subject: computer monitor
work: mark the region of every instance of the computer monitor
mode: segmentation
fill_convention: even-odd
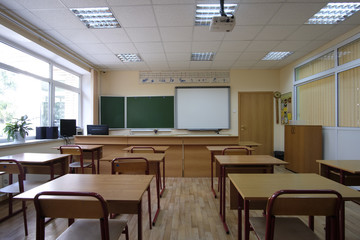
[[[71,136],[76,135],[76,119],[60,119],[60,135],[63,137],[73,137]]]
[[[108,125],[87,125],[87,135],[109,135],[109,129]]]

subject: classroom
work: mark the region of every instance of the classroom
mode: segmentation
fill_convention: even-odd
[[[44,239],[38,233],[33,189],[14,197],[14,209],[21,209],[23,201],[27,206],[27,234],[24,234],[24,221],[22,212],[8,219],[11,195],[5,188],[10,183],[3,159],[16,159],[25,171],[26,181],[47,184],[58,181],[59,185],[70,183],[109,182],[97,188],[106,192],[116,175],[110,178],[115,158],[145,159],[149,167],[149,177],[135,179],[130,177],[134,188],[141,186],[139,207],[108,204],[110,215],[121,213],[114,218],[128,226],[129,239],[258,239],[259,235],[249,229],[256,225],[249,222],[254,217],[261,217],[265,206],[252,208],[241,189],[248,187],[241,182],[260,182],[264,175],[289,177],[288,183],[303,176],[306,182],[314,181],[341,192],[345,209],[340,211],[337,232],[324,231],[325,225],[330,224],[321,217],[315,216],[314,232],[321,239],[359,239],[360,201],[360,93],[360,0],[354,0],[342,7],[343,1],[313,0],[83,0],[12,0],[0,0],[0,239]],[[59,217],[45,224],[45,239],[55,239],[68,227],[67,217]],[[16,120],[30,123],[27,136],[23,139],[4,130]],[[237,150],[259,165],[240,166],[241,159],[234,161]],[[84,159],[84,167],[69,163],[73,159]],[[337,183],[336,187],[321,183],[324,179]],[[326,14],[341,9],[334,19]],[[303,188],[320,190],[313,183]],[[27,164],[25,158],[30,156],[37,159]],[[307,226],[307,216],[300,216]],[[128,239],[120,232],[120,239]],[[51,155],[52,160],[43,160]]]

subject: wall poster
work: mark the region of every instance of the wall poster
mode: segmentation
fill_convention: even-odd
[[[281,124],[289,124],[289,121],[292,120],[292,93],[290,92],[281,95]]]

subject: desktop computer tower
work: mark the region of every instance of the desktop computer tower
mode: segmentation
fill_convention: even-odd
[[[57,139],[58,137],[58,128],[57,126],[55,127],[46,127],[46,139]]]

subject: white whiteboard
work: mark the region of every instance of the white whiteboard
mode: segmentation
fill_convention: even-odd
[[[230,87],[176,87],[175,92],[175,128],[179,129],[198,130],[209,130],[230,129]]]

